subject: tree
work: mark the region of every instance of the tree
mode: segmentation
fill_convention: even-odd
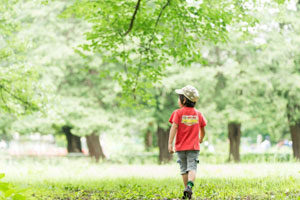
[[[155,93],[152,92],[154,83],[160,80],[164,73],[167,66],[177,63],[188,66],[195,62],[201,63],[205,62],[199,50],[204,41],[212,41],[216,43],[222,41],[226,41],[229,25],[244,21],[251,23],[255,22],[254,18],[248,15],[247,9],[244,5],[245,1],[220,1],[212,3],[208,1],[197,2],[193,1],[166,0],[165,2],[159,1],[146,2],[141,0],[133,1],[106,1],[98,2],[86,1],[76,2],[65,10],[64,16],[74,17],[75,16],[83,18],[87,21],[92,24],[92,30],[86,33],[87,44],[82,44],[80,54],[84,55],[90,52],[99,53],[105,64],[106,65],[111,65],[110,75],[117,80],[122,89],[122,99],[126,102],[135,107],[140,106],[140,102],[150,105],[155,106]],[[166,149],[166,142],[167,134],[166,130],[158,126],[158,143],[160,147],[160,160],[170,159]],[[126,17],[120,17],[121,14]]]
[[[27,26],[26,30],[21,33],[25,37],[31,34],[31,39],[35,45],[26,53],[30,58],[33,65],[43,66],[40,75],[41,82],[45,85],[48,90],[48,94],[49,102],[46,109],[44,119],[49,129],[45,131],[38,128],[43,133],[61,133],[65,134],[67,139],[69,152],[81,152],[80,137],[87,136],[89,142],[91,137],[93,145],[88,144],[92,156],[94,156],[98,161],[100,156],[104,157],[100,143],[96,140],[99,136],[100,132],[103,127],[107,127],[107,118],[101,121],[101,117],[106,115],[104,107],[106,102],[111,100],[103,100],[104,92],[110,93],[104,89],[109,86],[109,78],[101,80],[99,77],[105,74],[106,69],[101,69],[95,68],[100,60],[98,55],[93,57],[89,56],[82,57],[74,52],[74,47],[83,40],[81,33],[89,27],[87,23],[77,19],[65,19],[57,17],[69,2],[51,2],[46,5],[29,2],[22,2],[23,12],[20,18],[23,26]],[[36,125],[30,123],[31,127],[36,129]],[[43,12],[33,12],[38,10]],[[95,151],[97,155],[93,155]]]
[[[290,132],[293,143],[293,154],[296,159],[300,158],[299,118],[300,120],[298,101],[299,103],[299,67],[297,62],[299,55],[298,53],[299,43],[297,39],[297,33],[299,32],[298,15],[296,4],[294,6],[283,4],[274,11],[261,14],[261,20],[262,24],[272,21],[268,26],[257,27],[258,31],[255,31],[256,41],[250,41],[254,50],[253,55],[255,58],[250,65],[251,69],[247,71],[249,75],[257,74],[252,79],[252,83],[256,83],[257,87],[252,89],[252,93],[256,95],[258,101],[251,101],[260,109],[256,109],[257,114],[261,117],[266,124],[271,135],[277,138],[281,137],[286,133],[288,128]],[[285,45],[293,43],[293,47]]]
[[[297,102],[299,101],[299,85],[297,84],[299,79],[298,64],[298,55],[297,50],[298,44],[297,40],[298,26],[297,20],[298,13],[287,9],[286,5],[272,5],[278,10],[267,9],[268,12],[261,13],[260,19],[261,23],[254,30],[254,38],[250,39],[245,47],[246,51],[239,48],[236,52],[246,65],[248,69],[243,69],[243,73],[248,77],[248,89],[243,84],[243,93],[247,92],[251,97],[249,103],[253,117],[259,118],[262,123],[261,127],[266,127],[268,131],[274,138],[281,139],[286,132],[287,127],[289,127],[293,144],[293,153],[295,158],[299,159],[300,151],[299,142],[299,107]],[[293,48],[283,45],[287,43],[293,43]],[[290,77],[286,80],[282,77]],[[267,23],[271,21],[273,23]],[[269,24],[267,27],[265,24]]]
[[[41,93],[42,91],[39,81],[38,67],[30,65],[29,59],[26,54],[28,47],[27,41],[23,42],[17,37],[22,28],[22,27],[18,21],[14,20],[17,15],[14,9],[18,6],[18,1],[1,0],[0,5],[0,16],[1,20],[0,25],[0,36],[1,34],[0,43],[1,47],[0,54],[0,74],[1,78],[0,83],[0,108],[2,113],[7,113],[19,115],[31,113],[32,111],[36,111],[42,108],[44,99]]]
[[[268,59],[263,62],[264,66],[269,70],[265,75],[272,84],[274,98],[279,99],[282,103],[282,109],[276,112],[281,113],[285,116],[279,123],[285,123],[288,125],[293,145],[293,154],[296,159],[300,159],[300,133],[299,129],[300,125],[300,117],[299,102],[300,98],[299,93],[300,89],[298,83],[300,79],[299,66],[299,52],[298,54],[299,43],[297,38],[299,33],[299,24],[297,19],[299,18],[299,11],[296,10],[296,5],[294,6],[295,10],[288,9],[284,7],[282,12],[278,14],[278,22],[277,31],[272,34],[271,33],[267,39],[270,44],[266,49],[261,56],[266,58],[268,55]],[[293,46],[281,45],[284,43],[293,44]],[[261,69],[264,73],[267,70]]]
[[[168,119],[172,113],[172,110],[171,110],[174,105],[176,101],[176,94],[174,97],[173,94],[174,92],[169,88],[162,87],[157,90],[155,97],[156,99],[156,105],[153,112],[153,116],[154,116],[157,127],[156,134],[157,132],[157,142],[159,149],[159,163],[164,163],[168,162],[172,159],[172,155],[169,153],[168,149],[169,129],[170,131],[169,125],[166,125]]]
[[[182,65],[189,65],[194,62],[202,63],[205,62],[199,51],[204,41],[210,41],[217,42],[226,40],[228,31],[229,25],[244,21],[251,23],[255,21],[247,12],[246,1],[232,0],[234,1],[220,1],[212,3],[211,1],[179,1],[181,0],[151,1],[134,0],[126,1],[123,0],[113,1],[108,0],[99,2],[86,0],[84,1],[76,2],[65,10],[65,16],[75,16],[83,18],[92,24],[92,30],[86,32],[86,37],[89,43],[81,45],[83,54],[87,52],[94,52],[99,53],[106,64],[111,64],[117,67],[118,70],[112,72],[113,76],[117,79],[122,88],[123,98],[137,106],[140,101],[153,105],[153,96],[149,90],[153,87],[153,83],[157,82],[162,76],[166,67],[178,62]]]

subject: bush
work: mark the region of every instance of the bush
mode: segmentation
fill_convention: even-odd
[[[4,182],[1,180],[0,181],[0,199],[15,200],[26,200],[26,197],[20,193],[23,191],[17,189],[14,185],[10,184],[11,183]],[[0,179],[2,179],[5,177],[5,174],[1,173],[0,175]]]

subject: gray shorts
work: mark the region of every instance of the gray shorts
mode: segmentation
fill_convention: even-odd
[[[192,170],[197,171],[197,165],[199,162],[198,158],[199,154],[199,151],[197,150],[191,150],[187,151],[180,151],[176,152],[178,156],[179,160],[177,161],[180,165],[180,167],[181,175],[185,174]]]

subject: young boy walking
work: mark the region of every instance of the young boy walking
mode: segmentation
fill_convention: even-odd
[[[179,96],[178,102],[180,109],[175,110],[170,117],[169,121],[172,125],[169,136],[169,142],[168,147],[169,153],[174,153],[176,150],[179,159],[178,162],[180,165],[180,169],[183,181],[185,188],[183,192],[183,199],[187,198],[191,199],[193,193],[192,190],[196,176],[197,167],[198,159],[200,148],[200,142],[201,144],[205,135],[205,131],[206,121],[202,114],[194,108],[199,97],[197,89],[192,86],[188,85],[180,89],[174,90]],[[173,140],[176,135],[175,151],[173,147]]]

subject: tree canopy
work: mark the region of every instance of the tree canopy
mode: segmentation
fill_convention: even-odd
[[[8,113],[20,115],[21,114],[28,113],[39,110],[45,100],[42,93],[42,89],[38,81],[39,77],[38,67],[30,64],[28,56],[26,58],[26,52],[28,49],[29,44],[26,38],[19,37],[18,33],[21,29],[21,23],[15,19],[19,17],[16,9],[18,5],[19,1],[13,1],[1,0],[0,7],[0,43],[1,47],[0,54],[0,109],[2,113]]]
[[[177,0],[155,1],[132,0],[128,1],[119,0],[115,1],[108,0],[99,2],[91,1],[77,1],[66,9],[62,16],[74,16],[82,18],[91,23],[92,29],[86,32],[87,43],[81,45],[80,53],[92,52],[101,54],[103,60],[102,65],[113,64],[109,71],[122,87],[123,97],[130,102],[135,102],[135,100],[151,103],[153,95],[148,91],[165,73],[166,66],[171,66],[178,63],[182,65],[189,65],[192,63],[204,63],[206,62],[201,53],[201,48],[205,41],[217,42],[226,41],[228,32],[233,27],[230,25],[239,23],[241,26],[250,26],[254,24],[256,20],[248,13],[247,1],[234,0],[232,1],[219,1],[215,2],[207,1],[181,1]]]

